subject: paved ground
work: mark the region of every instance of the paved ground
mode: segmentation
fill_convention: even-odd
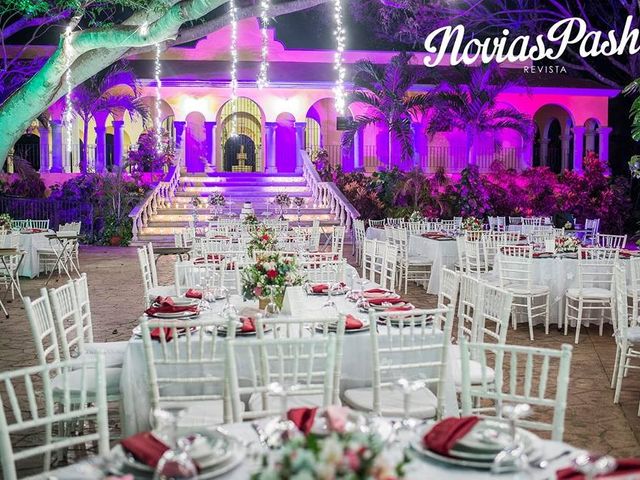
[[[597,328],[583,329],[580,344],[574,347],[566,426],[565,440],[580,447],[621,456],[640,456],[640,418],[637,413],[640,396],[640,376],[636,370],[631,372],[623,387],[621,405],[612,404],[613,392],[609,387],[615,351],[610,327],[601,338],[597,333]],[[127,340],[142,308],[142,285],[135,248],[82,247],[80,257],[82,270],[88,274],[94,322],[95,341]],[[20,301],[7,304],[11,319],[0,319],[0,371],[35,365],[35,353],[29,327]],[[541,327],[535,329],[536,341],[530,343],[525,327],[508,333],[508,343],[556,348],[565,342],[570,342],[572,337],[566,337],[553,328],[547,337]],[[417,306],[433,306],[434,297],[413,286],[408,297]],[[160,282],[169,283],[173,273],[172,258],[162,258],[159,264]],[[44,284],[44,278],[22,281],[24,294],[35,297]]]

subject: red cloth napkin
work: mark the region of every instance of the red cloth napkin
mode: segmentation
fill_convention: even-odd
[[[313,426],[318,408],[306,408],[298,408],[290,409],[287,413],[287,419],[292,422],[297,426],[300,431],[306,435],[310,433],[311,429]]]
[[[378,288],[373,288],[364,291],[365,294],[383,294],[390,293],[390,291],[386,289]]]
[[[161,306],[165,306],[169,307],[170,306],[174,306],[175,304],[173,300],[170,296],[165,297],[163,296],[159,296],[155,298],[155,303],[159,304]]]
[[[473,416],[459,418],[451,417],[445,419],[437,423],[423,438],[423,443],[424,447],[432,451],[445,456],[449,456],[450,449],[462,438],[469,433],[478,422],[480,418]]]
[[[162,304],[158,307],[151,307],[144,311],[146,314],[152,316],[159,313],[172,313],[189,312],[198,313],[198,307],[194,305],[192,306],[181,306],[173,304],[173,300],[171,304]]]
[[[159,440],[149,432],[144,432],[132,436],[122,440],[121,443],[123,449],[135,457],[138,461],[143,463],[154,469],[164,453],[169,447]]]
[[[347,315],[344,320],[344,328],[347,330],[356,330],[360,328],[364,325],[361,320],[359,320],[355,317],[352,315]]]
[[[381,305],[386,303],[392,305],[405,302],[405,300],[401,298],[373,298],[368,300],[368,303],[372,305]]]
[[[328,284],[317,284],[310,287],[312,288],[312,292],[318,294],[323,293],[328,290],[329,286]]]
[[[255,332],[256,328],[255,319],[248,317],[241,317],[240,319],[242,323],[241,331],[242,333],[246,333]]]
[[[221,262],[224,258],[224,256],[223,255],[213,254],[208,254],[206,258],[204,257],[199,257],[194,260],[194,264],[202,264],[206,262],[209,263],[217,263]]]
[[[600,477],[604,479],[611,478],[623,477],[628,475],[640,473],[640,459],[633,459],[627,458],[625,459],[617,459],[618,465],[615,471],[610,474]],[[581,480],[586,479],[584,475],[572,467],[567,467],[557,471],[557,480]]]
[[[355,317],[351,315],[347,315],[345,319],[345,329],[348,330],[355,329],[359,329],[363,327],[363,322]]]
[[[410,311],[414,309],[415,308],[411,305],[407,305],[403,306],[391,307],[385,310],[385,312],[391,312]]]
[[[193,289],[188,289],[185,295],[186,298],[201,299],[202,299],[203,295],[201,291]]]

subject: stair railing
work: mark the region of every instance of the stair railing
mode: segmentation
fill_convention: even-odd
[[[180,168],[176,165],[172,165],[162,181],[159,181],[157,185],[151,190],[146,195],[137,206],[133,208],[129,215],[132,220],[132,241],[138,241],[138,236],[147,225],[152,216],[156,214],[159,208],[165,208],[170,206],[179,184],[180,176]]]
[[[360,214],[333,182],[323,182],[318,173],[315,166],[309,157],[307,152],[302,149],[301,153],[303,161],[303,175],[311,191],[315,206],[329,208],[331,212],[340,223],[340,225],[345,226],[346,230],[350,232],[353,228],[354,220],[360,218]]]

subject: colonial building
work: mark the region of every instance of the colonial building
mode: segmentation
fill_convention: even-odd
[[[370,171],[388,163],[388,136],[384,125],[369,127],[358,133],[352,147],[343,149],[334,104],[333,89],[336,75],[333,67],[334,51],[289,49],[275,38],[273,29],[269,33],[269,87],[257,89],[256,80],[260,66],[260,34],[256,19],[246,19],[239,24],[239,95],[236,121],[238,136],[231,135],[232,109],[230,102],[230,28],[225,28],[191,45],[172,48],[162,54],[160,114],[162,124],[183,152],[187,171],[211,171],[300,172],[301,166],[300,150],[327,149],[331,162],[341,164],[347,170],[362,168]],[[495,160],[502,160],[506,166],[519,169],[534,165],[547,165],[558,172],[564,169],[580,170],[584,152],[594,149],[606,161],[609,147],[608,102],[618,91],[560,72],[534,72],[526,65],[505,65],[510,75],[523,77],[525,85],[510,89],[501,95],[500,101],[513,106],[534,119],[535,133],[527,142],[514,131],[491,132],[476,141],[477,164],[484,170]],[[16,153],[29,158],[43,172],[79,172],[79,152],[83,128],[81,120],[74,121],[70,153],[64,138],[63,116],[64,105],[62,101],[50,108],[48,128],[37,123],[15,146]],[[89,168],[98,172],[119,163],[144,130],[143,121],[129,116],[96,112],[89,126]],[[459,171],[467,162],[465,132],[440,133],[431,138],[425,134],[426,120],[413,124],[415,157],[400,167],[418,166],[430,172],[441,166],[450,171]],[[141,80],[144,99],[153,115],[156,111],[156,86],[153,80],[153,54],[132,58],[130,64]],[[387,63],[396,52],[382,51],[347,51],[344,58],[347,67],[364,58],[379,64]],[[41,46],[32,48],[34,56],[50,53],[53,47]],[[415,52],[414,68],[426,70],[422,63],[423,53]],[[426,91],[434,86],[426,81],[415,86],[414,91]],[[452,68],[439,66],[436,75],[449,76]],[[364,111],[356,104],[350,107],[349,115],[358,115]],[[393,163],[399,164],[399,148],[392,148]]]

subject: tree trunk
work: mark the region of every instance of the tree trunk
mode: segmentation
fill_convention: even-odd
[[[476,157],[477,151],[476,153],[475,137],[475,133],[473,129],[467,129],[466,136],[467,134],[467,165],[476,165]]]
[[[391,126],[388,126],[388,169],[391,170],[393,162],[393,136]]]

